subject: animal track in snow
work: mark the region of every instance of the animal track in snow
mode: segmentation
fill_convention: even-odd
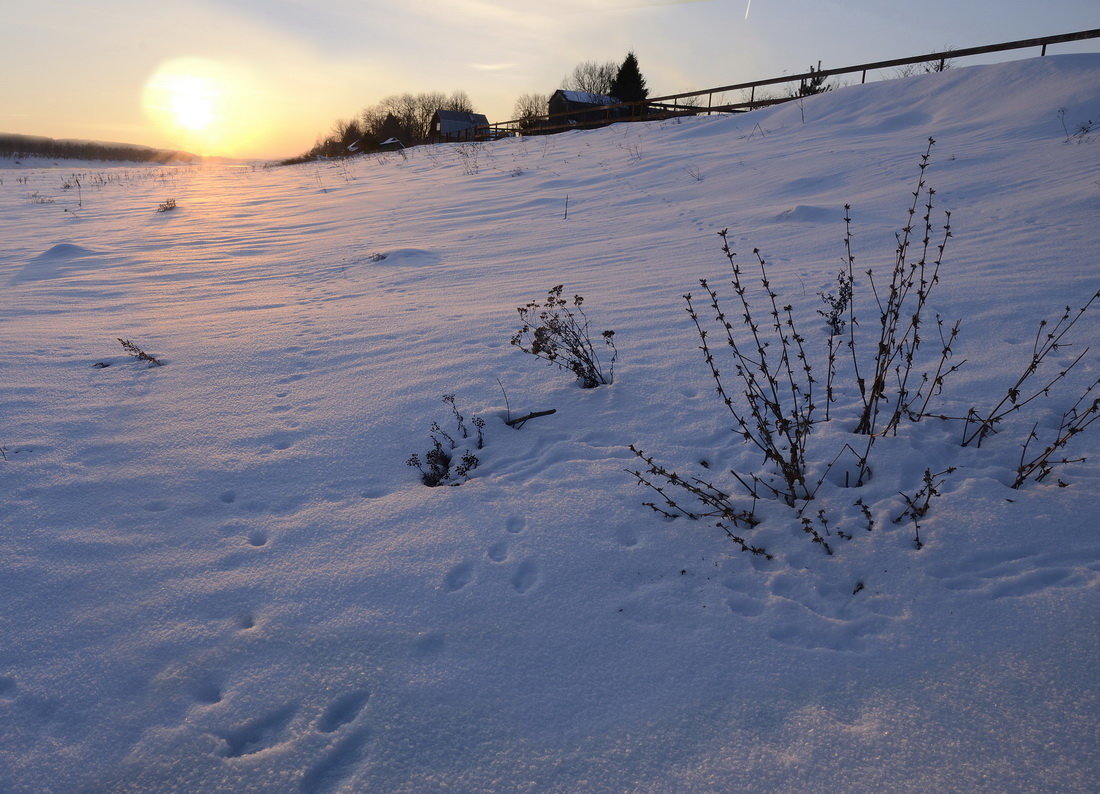
[[[527,593],[537,584],[539,577],[539,567],[533,560],[524,560],[517,568],[511,578],[511,584],[515,591],[521,595]]]
[[[462,589],[471,583],[474,578],[474,567],[473,563],[467,561],[457,565],[450,570],[445,577],[444,582],[446,589],[450,592],[455,592]]]
[[[443,650],[446,643],[446,637],[444,633],[436,631],[423,634],[417,639],[414,645],[414,651],[417,658],[426,659],[439,655]]]
[[[768,586],[771,595],[766,604],[760,603],[760,615],[767,609],[770,628],[768,635],[776,641],[793,647],[852,652],[863,652],[868,641],[883,633],[890,623],[890,618],[876,612],[863,600],[841,587],[822,580],[813,582],[802,576],[786,572],[773,576]],[[744,609],[749,613],[755,608],[748,593],[739,593],[729,601],[732,610]]]
[[[622,547],[629,548],[636,546],[638,542],[637,532],[632,528],[620,528],[615,534],[618,542]]]
[[[730,594],[724,601],[731,612],[747,617],[755,617],[763,613],[765,606],[765,599],[761,597],[763,594],[758,585],[752,582],[742,582],[739,577],[731,576],[720,583]]]
[[[522,532],[526,524],[525,519],[519,516],[510,516],[505,523],[505,527],[508,532],[515,534]]]
[[[989,595],[994,598],[1026,596],[1056,586],[1069,586],[1081,583],[1081,578],[1073,575],[1072,568],[1051,568],[1045,570],[1029,571],[1016,576],[1007,577],[993,585],[988,590]]]
[[[1100,553],[1095,551],[1081,552],[1056,551],[1035,553],[1025,549],[1000,549],[973,555],[948,565],[931,568],[932,575],[943,579],[946,589],[984,593],[991,598],[1022,597],[1038,593],[1053,587],[1081,586],[1100,577]]]
[[[257,529],[250,532],[247,537],[247,540],[250,545],[254,547],[262,547],[268,542],[268,538],[265,532]]]
[[[257,439],[261,449],[260,454],[267,454],[271,451],[283,451],[292,447],[298,437],[298,434],[286,431],[278,431]]]
[[[491,545],[487,551],[487,557],[494,562],[502,562],[507,559],[509,551],[509,545],[508,541],[504,540]]]
[[[0,699],[11,699],[14,695],[17,686],[17,682],[14,678],[6,676],[0,676]]]
[[[196,702],[205,705],[213,705],[218,703],[223,699],[222,690],[219,684],[209,679],[197,679],[190,681],[187,685],[186,690]]]
[[[321,733],[332,733],[354,720],[362,710],[370,698],[370,690],[354,690],[334,699],[326,709],[318,721],[317,728]]]
[[[839,651],[859,652],[865,649],[865,638],[879,633],[886,619],[871,617],[847,621],[840,620],[812,621],[801,619],[788,623],[782,623],[768,632],[771,638],[784,644],[807,649],[825,649]]]
[[[253,719],[220,734],[226,745],[224,752],[225,757],[234,758],[254,754],[278,745],[296,710],[295,706],[289,705],[257,718]]]
[[[303,794],[323,794],[340,786],[355,770],[356,765],[362,760],[370,734],[370,730],[364,727],[352,732],[332,746],[315,765],[311,767],[302,779],[300,789]]]
[[[761,614],[764,610],[764,605],[758,600],[754,599],[747,595],[742,593],[735,593],[726,599],[726,604],[731,612],[747,617],[755,617]]]

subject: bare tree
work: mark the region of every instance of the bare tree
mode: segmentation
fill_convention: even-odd
[[[442,92],[405,93],[386,97],[376,105],[362,111],[360,118],[361,131],[368,137],[380,142],[390,137],[396,137],[406,145],[421,143],[429,139],[431,132],[431,121],[437,110],[451,110],[470,113],[475,111],[469,96],[463,91],[455,91],[449,96]]]
[[[474,113],[472,103],[465,91],[458,90],[448,96],[441,92],[407,93],[388,96],[373,106],[365,108],[356,118],[338,119],[327,136],[319,136],[313,148],[295,161],[306,160],[318,157],[341,157],[354,152],[375,150],[385,141],[395,138],[406,146],[424,143],[430,139],[432,120],[437,110],[455,110],[461,112]]]
[[[475,111],[473,104],[466,92],[459,90],[452,93],[448,99],[446,104],[440,108],[457,112],[474,113]]]
[[[563,79],[562,88],[568,90],[582,91],[602,95],[610,95],[612,84],[619,70],[619,64],[613,61],[600,64],[593,61],[586,61],[575,66],[572,72]]]
[[[907,64],[897,68],[895,71],[896,76],[900,78],[910,77],[922,73],[933,73],[946,71],[952,68],[954,60],[948,57],[944,57],[937,61],[928,61],[920,63],[915,63]],[[945,45],[943,52],[950,52],[952,48],[948,45]]]
[[[360,125],[366,135],[373,137],[377,137],[378,132],[385,122],[388,115],[387,111],[380,104],[363,109],[360,115]]]
[[[945,57],[937,61],[928,62],[922,65],[925,73],[933,73],[946,71],[953,67],[953,59]],[[951,47],[945,47],[946,53],[951,51]]]
[[[435,112],[441,109],[448,109],[448,96],[441,92],[425,92],[416,95],[416,111],[414,117],[414,133],[412,137],[415,142],[423,142],[428,140],[431,134],[431,122]]]
[[[529,123],[536,118],[548,114],[549,97],[543,94],[527,93],[517,98],[513,111],[513,118],[522,122]]]
[[[335,138],[345,150],[350,150],[350,147],[360,141],[363,135],[363,130],[358,119],[340,119],[335,122],[332,134]]]
[[[413,143],[417,136],[417,108],[418,104],[416,96],[408,93],[393,95],[385,98],[378,104],[387,117],[391,117],[403,134],[399,136],[406,145]]]

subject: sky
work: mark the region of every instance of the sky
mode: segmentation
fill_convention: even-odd
[[[825,68],[1097,28],[1100,23],[1094,0],[967,0],[905,0],[448,0],[406,0],[400,3],[367,0],[175,0],[166,4],[123,0],[41,0],[27,5],[1,0],[3,42],[0,63],[0,132],[135,143],[212,155],[257,158],[287,157],[307,150],[341,118],[351,117],[387,96],[407,92],[464,90],[491,122],[511,119],[515,100],[524,93],[552,93],[578,62],[618,61],[634,50],[652,95],[670,94],[801,72],[820,60]],[[1097,51],[1100,40],[1053,47],[1051,52]]]

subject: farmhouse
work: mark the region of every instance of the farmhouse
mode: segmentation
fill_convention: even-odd
[[[445,110],[437,110],[433,116],[431,123],[431,136],[433,140],[450,141],[470,141],[484,139],[488,134],[489,123],[485,115],[476,113]]]
[[[548,109],[552,124],[585,125],[613,121],[621,117],[623,109],[596,109],[602,106],[616,104],[620,101],[613,97],[589,92],[559,89],[549,98]]]

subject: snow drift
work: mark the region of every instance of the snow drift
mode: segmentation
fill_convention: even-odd
[[[876,515],[873,532],[841,524],[828,557],[782,511],[761,505],[776,560],[744,554],[708,522],[662,521],[629,475],[632,442],[679,469],[711,473],[760,463],[729,428],[681,296],[728,273],[717,230],[746,258],[758,246],[771,263],[773,288],[797,310],[814,356],[822,354],[821,299],[843,261],[843,204],[851,204],[857,268],[888,269],[927,137],[937,139],[928,179],[955,228],[932,308],[963,323],[956,356],[967,360],[941,396],[953,411],[997,401],[1028,359],[1037,324],[1098,290],[1100,141],[1086,123],[1100,116],[1100,57],[1083,54],[964,69],[842,90],[742,116],[684,119],[458,148],[449,146],[282,169],[3,164],[0,329],[0,522],[0,787],[7,791],[981,791],[1090,790],[1098,776],[1096,657],[1100,537],[1096,431],[1077,437],[1066,454],[1088,458],[1047,481],[1009,489],[1020,448],[1017,426],[977,450],[959,447],[957,427],[929,420],[880,443],[875,474],[860,494]],[[589,390],[509,346],[521,306],[558,284],[583,297],[594,327],[614,329],[620,355],[614,384]],[[427,447],[430,423],[448,419],[442,395],[487,423],[480,465],[460,487],[425,488],[404,460]],[[956,468],[920,525],[924,548],[915,550],[911,524],[890,522],[926,469]],[[1099,371],[1095,350],[1024,422],[1048,428]],[[1098,340],[1095,310],[1076,328],[1070,357]],[[100,173],[77,198],[61,186],[73,171]],[[122,337],[166,363],[150,369],[118,346]],[[550,407],[558,411],[514,431],[504,418]]]

